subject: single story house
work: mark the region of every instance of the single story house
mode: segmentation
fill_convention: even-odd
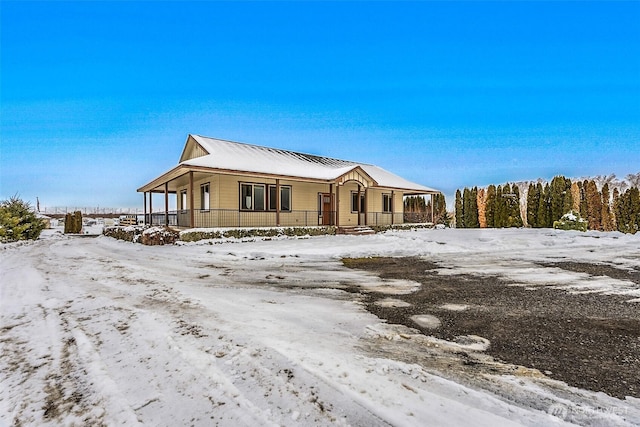
[[[205,227],[326,226],[331,225],[341,227],[403,223],[404,195],[434,195],[440,191],[410,181],[373,165],[194,135],[188,135],[178,165],[137,189],[144,194],[145,223],[192,228]],[[164,212],[153,212],[152,193],[164,193]],[[169,196],[175,197],[176,211],[169,211]]]

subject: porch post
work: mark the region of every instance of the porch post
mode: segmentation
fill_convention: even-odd
[[[394,190],[392,190],[391,193],[391,214],[392,212],[391,221],[391,225],[395,224],[394,223],[395,212],[395,208],[394,197],[395,197]]]
[[[357,220],[358,225],[361,225],[361,189],[360,184],[358,184],[357,191],[357,210],[358,222]]]
[[[431,193],[431,221],[435,226],[434,211],[434,195],[435,194]]]
[[[280,202],[281,204],[280,197],[280,180],[276,178],[276,226],[280,226]]]
[[[329,186],[330,202],[330,214],[329,225],[335,225],[334,206],[335,200],[333,184],[332,182]]]
[[[149,225],[153,226],[153,216],[152,199],[153,191],[150,191],[149,196],[149,206],[150,218]]]
[[[338,228],[340,223],[339,220],[339,201],[340,201],[339,197],[340,185],[337,184],[336,187],[336,202],[335,200],[336,208],[335,216],[336,220],[336,225]]]
[[[165,202],[165,226],[169,226],[168,204],[168,182],[165,182],[164,190]]]
[[[190,221],[190,227],[194,229],[194,210],[193,189],[193,171],[189,171],[189,199]]]
[[[145,192],[143,192],[143,214],[143,225],[146,226],[147,224],[147,216],[146,218],[147,212],[147,193]]]
[[[365,187],[364,192],[364,224],[365,226],[368,225],[367,213],[368,211],[368,187]]]

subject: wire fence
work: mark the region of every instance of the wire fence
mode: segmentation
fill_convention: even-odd
[[[69,213],[73,213],[79,210],[83,216],[87,216],[98,217],[102,216],[107,217],[117,217],[121,215],[143,215],[145,211],[141,208],[123,208],[101,207],[80,207],[67,206],[63,207],[42,207],[38,209],[38,213],[48,216],[56,217],[57,216],[63,216]]]

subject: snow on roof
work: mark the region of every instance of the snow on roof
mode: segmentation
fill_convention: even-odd
[[[380,187],[396,188],[415,191],[437,192],[437,190],[412,182],[374,165],[343,160],[273,148],[217,139],[196,135],[190,136],[210,154],[184,161],[180,164],[188,166],[197,166],[246,172],[263,173],[295,177],[328,180],[336,179],[358,167],[365,171]]]

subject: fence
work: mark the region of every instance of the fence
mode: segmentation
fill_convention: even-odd
[[[88,207],[70,207],[42,207],[38,212],[43,214],[52,216],[55,215],[64,215],[68,213],[73,213],[76,211],[80,211],[83,216],[101,216],[112,217],[122,215],[136,215],[145,213],[139,208],[130,208]]]

